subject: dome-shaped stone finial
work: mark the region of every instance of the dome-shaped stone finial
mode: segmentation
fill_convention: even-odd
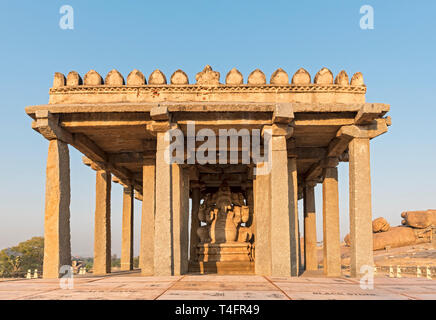
[[[235,68],[233,68],[227,73],[226,78],[226,84],[233,85],[239,85],[243,84],[243,75]]]
[[[297,85],[306,85],[311,83],[311,77],[309,73],[303,68],[300,68],[300,69],[296,71],[292,78],[291,83]]]
[[[177,69],[172,75],[170,79],[170,83],[178,85],[189,84],[189,80],[188,77],[185,72],[180,69]]]
[[[343,70],[336,76],[335,80],[335,84],[337,84],[343,86],[348,86],[349,84],[349,79],[347,73]]]
[[[68,73],[66,81],[67,86],[75,86],[82,85],[83,83],[82,79],[79,74],[75,71],[72,71]]]
[[[358,72],[353,75],[351,80],[350,83],[353,86],[364,86],[364,81],[363,76],[361,72]]]
[[[324,67],[315,75],[314,82],[316,84],[326,85],[327,84],[333,84],[333,76],[332,72],[328,69]]]
[[[287,73],[281,68],[279,68],[272,74],[270,80],[270,84],[278,85],[282,85],[289,84],[289,77]]]
[[[259,85],[266,84],[266,78],[264,73],[259,69],[254,69],[256,70],[252,71],[248,77],[247,82],[249,84]]]
[[[130,72],[127,78],[127,85],[132,86],[137,86],[144,85],[146,82],[143,73],[136,69],[134,69],[134,70]]]
[[[66,78],[65,78],[64,74],[57,72],[55,72],[53,82],[53,88],[61,87],[65,86],[66,82]]]
[[[206,65],[204,69],[200,72],[196,74],[196,83],[200,85],[219,85],[220,73],[216,71],[213,71],[210,65]]]
[[[155,69],[149,77],[148,83],[150,84],[157,85],[167,84],[167,81],[165,76],[159,69]]]
[[[125,84],[123,76],[115,69],[112,69],[107,75],[105,79],[105,83],[106,85],[117,86],[121,86]]]
[[[89,72],[85,74],[84,79],[84,84],[87,85],[92,86],[97,85],[101,85],[103,84],[103,80],[101,76],[94,70],[90,70]]]

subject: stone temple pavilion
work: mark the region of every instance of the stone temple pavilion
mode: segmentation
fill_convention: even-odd
[[[298,276],[305,270],[318,270],[314,189],[317,184],[322,184],[323,204],[323,268],[325,276],[340,276],[341,270],[339,219],[338,177],[337,165],[341,161],[349,163],[349,206],[351,245],[351,276],[359,276],[362,266],[373,266],[370,162],[370,140],[388,131],[390,123],[389,104],[365,102],[366,87],[361,73],[355,73],[350,79],[344,70],[334,77],[330,70],[323,68],[312,78],[306,70],[300,69],[290,78],[284,70],[278,69],[272,75],[268,84],[264,72],[256,68],[246,79],[237,69],[230,70],[222,83],[219,74],[207,65],[191,85],[183,70],[176,70],[169,79],[159,70],[153,71],[147,79],[139,70],[133,70],[126,79],[116,70],[110,71],[104,79],[93,69],[82,77],[74,70],[65,77],[62,73],[55,73],[48,104],[26,107],[26,113],[33,119],[32,128],[49,141],[46,172],[44,278],[60,277],[60,266],[71,265],[70,222],[70,183],[69,144],[84,154],[83,162],[96,172],[96,185],[94,256],[94,274],[103,275],[111,272],[111,182],[123,185],[122,251],[121,262],[123,270],[133,270],[133,199],[142,200],[140,267],[142,275],[177,275],[191,272],[210,273],[239,273],[281,276]],[[181,132],[182,146],[187,146],[178,162],[167,161],[172,139],[168,134],[171,129]],[[201,132],[220,134],[223,129],[240,133],[235,144],[222,144],[202,137]],[[266,162],[255,161],[253,153],[260,150],[266,155],[265,132],[269,132],[269,170],[259,174]],[[298,199],[304,199],[304,221],[298,221]],[[261,132],[260,146],[256,149],[250,137],[255,132]],[[236,161],[216,161],[210,155],[227,160],[227,151],[238,156]],[[299,223],[304,224],[304,244],[300,244]],[[207,160],[195,158],[196,151],[208,155]]]

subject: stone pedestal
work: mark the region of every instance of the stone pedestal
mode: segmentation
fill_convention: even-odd
[[[45,198],[44,247],[43,278],[58,278],[61,265],[71,265],[70,223],[70,177],[69,154],[68,145],[60,140],[51,140],[49,143],[46,173],[46,191]]]
[[[245,242],[229,242],[227,243],[206,243],[197,245],[197,261],[209,262],[226,261],[253,261],[254,251],[253,247],[251,243]]]
[[[368,138],[354,138],[349,145],[349,177],[350,199],[350,235],[351,249],[350,272],[352,277],[359,277],[361,266],[373,266],[373,247],[372,224],[371,193],[370,164],[370,142]]]
[[[336,166],[332,167],[326,167],[324,171],[323,194],[323,260],[324,274],[328,276],[340,276],[341,272],[340,236],[339,229],[339,207],[338,184],[338,174]]]
[[[133,270],[133,238],[134,200],[134,191],[132,187],[124,187],[123,192],[123,206],[122,229],[122,237],[121,260],[121,270]]]
[[[111,206],[110,202],[111,196],[111,173],[105,170],[98,170],[96,173],[96,197],[95,220],[94,247],[94,258],[93,273],[97,275],[103,275],[111,272],[111,226],[110,222]]]

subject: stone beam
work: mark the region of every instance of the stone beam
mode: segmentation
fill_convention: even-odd
[[[389,105],[377,103],[367,103],[362,106],[355,117],[354,121],[356,125],[367,124],[369,124],[375,120],[375,119],[383,117],[389,110],[390,109]]]
[[[355,125],[343,126],[339,129],[335,137],[329,144],[327,153],[327,157],[339,157],[343,161],[347,161],[347,157],[345,154],[351,141],[355,138],[363,138],[372,139],[386,132],[391,124],[390,116],[385,118],[377,119],[372,121],[371,124],[360,126]],[[308,171],[305,176],[305,180],[311,180],[320,176],[322,172],[321,163],[315,163]]]
[[[254,112],[258,113],[267,112],[273,112],[277,103],[271,102],[224,102],[202,101],[200,102],[190,101],[184,102],[167,102],[163,103],[151,102],[130,102],[128,103],[112,102],[92,103],[62,103],[39,105],[29,106],[25,108],[26,113],[34,119],[37,111],[48,111],[54,114],[60,113],[64,114],[87,113],[91,112],[98,113],[142,112],[143,113],[149,113],[152,108],[165,105],[170,113],[185,112],[199,112],[203,113],[208,112]],[[299,113],[308,112],[312,113],[317,112],[327,113],[350,112],[358,112],[367,105],[373,105],[372,103],[313,103],[291,102],[294,114]],[[381,114],[389,112],[389,105],[385,104],[373,103],[376,105],[380,105]]]
[[[72,134],[67,131],[63,130],[59,125],[59,119],[58,115],[52,115],[49,111],[45,110],[39,110],[35,112],[36,121],[32,122],[32,128],[44,136],[48,140],[52,140],[56,139],[64,142],[70,144],[74,141]]]

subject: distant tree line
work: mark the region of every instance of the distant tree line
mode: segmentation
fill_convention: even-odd
[[[7,278],[25,277],[28,271],[30,269],[33,275],[35,269],[37,269],[39,274],[42,275],[44,252],[44,237],[32,237],[31,239],[20,243],[16,246],[4,249],[0,251],[0,277]],[[74,257],[73,260],[78,260],[82,261],[82,265],[89,271],[93,268],[93,257]],[[121,260],[114,254],[111,259],[112,267],[117,268],[121,267]],[[134,267],[139,268],[139,257],[134,257]]]

